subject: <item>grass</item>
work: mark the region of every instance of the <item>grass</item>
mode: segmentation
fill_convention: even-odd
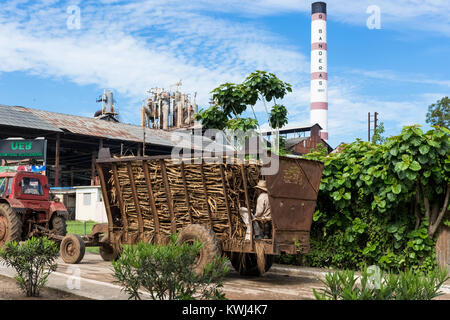
[[[86,235],[90,234],[92,231],[93,226],[99,222],[89,221],[75,221],[71,220],[66,222],[67,226],[67,234],[75,234],[83,236]],[[86,251],[88,252],[95,253],[99,254],[99,248],[97,247],[86,247]]]

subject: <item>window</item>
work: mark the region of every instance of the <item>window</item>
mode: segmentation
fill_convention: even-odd
[[[9,196],[11,193],[13,181],[13,178],[8,178],[8,184],[7,189],[6,196]]]
[[[27,195],[44,195],[43,189],[39,179],[35,178],[26,178],[26,177],[22,179],[21,186],[22,190],[22,194]],[[8,188],[9,190],[9,185]]]
[[[0,178],[0,196],[3,196],[4,193],[6,188],[6,183],[7,179],[5,178]]]
[[[91,204],[91,193],[84,193],[83,196],[83,205],[86,206],[90,206]]]

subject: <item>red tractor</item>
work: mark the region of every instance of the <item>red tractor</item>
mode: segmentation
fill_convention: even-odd
[[[46,236],[59,244],[61,257],[67,263],[79,263],[84,256],[86,246],[100,246],[100,253],[105,260],[111,260],[112,247],[108,245],[105,235],[107,228],[107,224],[99,224],[94,226],[91,234],[83,237],[73,234],[66,235],[66,221],[68,214],[66,207],[56,198],[52,199],[47,177],[41,174],[23,171],[0,173],[0,247],[4,247],[5,243],[9,241],[22,241],[32,237]]]
[[[40,234],[47,229],[50,233],[64,237],[66,234],[66,221],[68,213],[63,203],[57,201],[51,201],[50,197],[48,181],[46,176],[35,173],[23,171],[16,172],[6,172],[0,173],[0,246],[4,246],[5,242],[10,241],[21,241]]]

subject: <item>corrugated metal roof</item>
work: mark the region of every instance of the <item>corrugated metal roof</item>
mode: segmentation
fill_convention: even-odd
[[[37,129],[58,132],[66,132],[86,136],[116,140],[136,142],[142,142],[144,129],[140,126],[129,124],[112,122],[98,119],[52,112],[22,107],[13,107],[0,105],[0,124],[19,127]],[[155,129],[145,128],[145,139],[146,143],[170,147],[193,148],[213,151],[214,148],[219,148],[222,146],[206,138],[200,137],[196,139],[188,132],[173,131],[169,132]]]
[[[279,134],[285,134],[302,132],[306,132],[311,131],[312,127],[313,127],[316,125],[320,128],[318,129],[322,129],[322,127],[317,123],[315,124],[311,124],[300,126],[282,127],[284,128],[279,129]],[[266,130],[261,132],[264,135],[270,135],[274,134],[274,130]]]
[[[285,143],[285,147],[286,149],[290,149],[291,148],[299,143],[300,143],[308,139],[310,137],[295,137],[297,138],[286,139]]]
[[[26,128],[44,130],[48,131],[61,132],[61,130],[48,122],[34,115],[27,108],[16,106],[12,106],[0,105],[0,125]]]

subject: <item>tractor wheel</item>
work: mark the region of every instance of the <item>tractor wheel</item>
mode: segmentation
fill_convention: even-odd
[[[192,242],[196,240],[203,244],[198,257],[193,268],[194,273],[198,274],[202,274],[205,266],[210,263],[214,261],[216,257],[221,255],[221,251],[220,244],[215,233],[211,229],[199,224],[191,224],[184,228],[181,232],[177,241],[180,244]]]
[[[85,252],[85,244],[81,237],[74,234],[70,234],[65,236],[61,242],[60,247],[60,254],[65,263],[73,264],[77,264],[83,259]]]
[[[21,217],[7,204],[0,204],[0,247],[4,247],[6,242],[12,241],[16,241],[18,242],[22,240],[22,224]]]
[[[99,252],[104,261],[114,261],[120,256],[120,252],[113,247],[109,242],[109,240],[108,236],[106,236],[102,239],[101,243],[102,243],[99,248]]]
[[[67,234],[66,219],[63,217],[55,214],[52,218],[51,221],[50,230],[53,234],[61,236],[65,236]]]
[[[262,274],[258,268],[257,255],[255,254],[236,252],[231,252],[226,254],[229,258],[232,265],[236,271],[240,273],[240,275],[247,276],[262,276]],[[273,263],[274,257],[273,255],[264,255],[265,259],[265,272],[267,272],[271,267]]]

